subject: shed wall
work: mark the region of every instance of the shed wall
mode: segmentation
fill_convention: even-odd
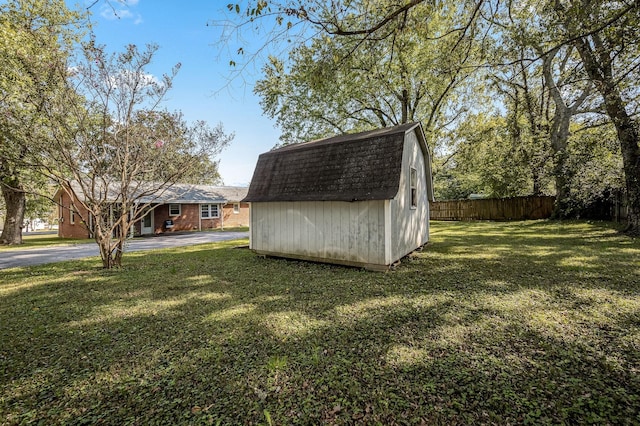
[[[383,200],[353,202],[329,201],[263,202],[251,202],[251,248],[260,253],[297,257],[313,260],[341,263],[358,264],[385,265],[385,220]]]
[[[391,202],[391,225],[392,257],[393,261],[397,260],[410,253],[428,242],[429,236],[429,209],[426,164],[424,155],[414,130],[405,137],[399,190],[396,196]],[[410,168],[416,169],[417,173],[417,207],[411,208]]]

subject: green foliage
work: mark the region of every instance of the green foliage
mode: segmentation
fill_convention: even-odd
[[[621,151],[614,130],[611,125],[579,130],[573,133],[568,146],[569,157],[564,173],[570,177],[571,199],[569,206],[573,215],[587,215],[589,207],[599,202],[606,201],[617,193],[623,193],[625,188]]]
[[[451,131],[446,140],[448,144],[445,153],[440,153],[436,160],[437,167],[434,176],[436,199],[449,199],[466,198],[471,194],[481,194],[491,197],[507,197],[531,194],[534,179],[528,159],[529,152],[521,139],[514,140],[507,124],[507,119],[496,115],[479,114],[468,116],[455,130]],[[443,160],[447,163],[438,166]],[[546,184],[544,189],[549,190]]]
[[[610,122],[617,123],[626,183],[635,228],[640,230],[640,202],[637,127],[633,112],[638,107],[638,44],[640,15],[636,4],[624,0],[609,2],[482,2],[312,1],[300,3],[273,0],[233,4],[237,15],[251,17],[236,28],[265,16],[275,16],[275,29],[267,39],[269,44],[282,37],[294,42],[286,59],[272,57],[264,68],[264,77],[255,87],[267,115],[276,119],[285,143],[297,142],[355,130],[362,130],[416,120],[422,121],[436,157],[436,186],[439,197],[460,197],[477,192],[495,196],[558,193],[558,215],[571,215],[607,191],[588,176],[587,167],[605,174],[611,189],[621,170],[605,141],[601,147],[576,147],[576,124],[601,120],[596,115],[607,109]],[[495,130],[489,142],[477,142],[486,132],[486,125],[472,116],[491,113],[491,120],[504,120],[504,128]],[[596,94],[596,89],[610,98],[604,104]],[[584,62],[590,55],[592,64]]]
[[[158,48],[154,44],[142,49],[130,44],[120,53],[110,53],[91,38],[83,47],[83,57],[60,96],[61,102],[47,109],[47,118],[56,124],[52,133],[53,141],[44,150],[48,159],[56,164],[55,168],[39,164],[42,173],[59,184],[74,202],[73,207],[85,223],[92,225],[91,233],[98,243],[105,269],[120,265],[125,241],[133,224],[143,217],[165,191],[178,181],[217,182],[219,178],[215,158],[234,136],[224,134],[222,125],[212,128],[205,122],[186,123],[180,113],[167,111],[160,107],[181,64],[176,65],[169,74],[158,77],[150,74],[147,70]]]
[[[640,293],[640,241],[623,236],[607,223],[533,221],[502,223],[431,223],[431,244],[388,273],[373,273],[351,268],[259,257],[232,242],[132,254],[119,272],[101,270],[98,258],[0,271],[0,341],[7,342],[0,349],[0,419],[7,425],[35,422],[45,424],[117,423],[198,424],[529,424],[634,424],[640,417],[640,351]]]
[[[64,1],[27,0],[21,1],[11,0],[0,4],[0,84],[0,100],[2,107],[0,118],[0,181],[7,213],[1,239],[11,244],[20,243],[26,192],[36,192],[47,183],[31,166],[35,163],[47,162],[42,150],[50,141],[51,125],[43,116],[42,112],[58,97],[60,88],[64,85],[68,60],[75,42],[80,36],[79,21],[81,14],[67,9]]]
[[[437,7],[425,3],[413,9],[399,22],[382,34],[370,37],[344,36],[321,32],[312,37],[308,42],[291,49],[286,62],[273,56],[263,68],[264,78],[257,83],[254,90],[262,99],[261,104],[265,113],[276,120],[283,133],[281,140],[286,143],[299,142],[335,134],[389,126],[414,121],[422,121],[429,135],[436,134],[444,124],[464,112],[468,87],[463,87],[471,78],[474,68],[470,64],[482,55],[474,26],[464,38],[448,32],[451,28],[461,25],[459,8],[442,4]],[[350,13],[335,16],[330,8],[316,13],[336,28],[363,25],[384,17],[394,6],[395,2],[357,2],[349,5]]]
[[[57,212],[57,206],[48,198],[43,197],[38,195],[28,194],[26,200],[25,219],[30,220],[36,219],[38,218],[46,220],[52,215],[52,212]]]

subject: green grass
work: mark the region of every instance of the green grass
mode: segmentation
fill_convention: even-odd
[[[432,243],[386,274],[342,267],[258,257],[233,242],[126,255],[123,271],[102,271],[98,258],[0,272],[0,424],[274,424],[640,424],[640,241],[621,236],[608,224],[578,222],[562,223],[539,221],[504,223],[432,223]]]
[[[32,248],[39,248],[60,245],[66,245],[86,243],[95,241],[92,239],[83,239],[61,238],[56,235],[50,234],[44,234],[36,232],[23,234],[23,244],[19,245],[0,245],[0,251],[17,250]]]
[[[215,229],[206,232],[246,232],[250,231],[248,226],[246,227],[227,227]]]

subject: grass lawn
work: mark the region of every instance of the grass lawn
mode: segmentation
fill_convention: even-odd
[[[258,257],[233,242],[127,254],[123,271],[102,271],[98,258],[0,272],[0,424],[38,423],[45,424],[372,424],[640,424],[640,242],[620,235],[607,223],[533,221],[505,223],[432,223],[432,243],[388,273]]]

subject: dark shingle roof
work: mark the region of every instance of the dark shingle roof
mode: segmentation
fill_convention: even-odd
[[[402,161],[405,133],[419,126],[419,123],[410,123],[399,126],[354,134],[342,135],[326,139],[299,144],[290,145],[260,155],[254,173],[247,196],[244,201],[256,202],[275,201],[356,201],[394,198],[398,191]]]

